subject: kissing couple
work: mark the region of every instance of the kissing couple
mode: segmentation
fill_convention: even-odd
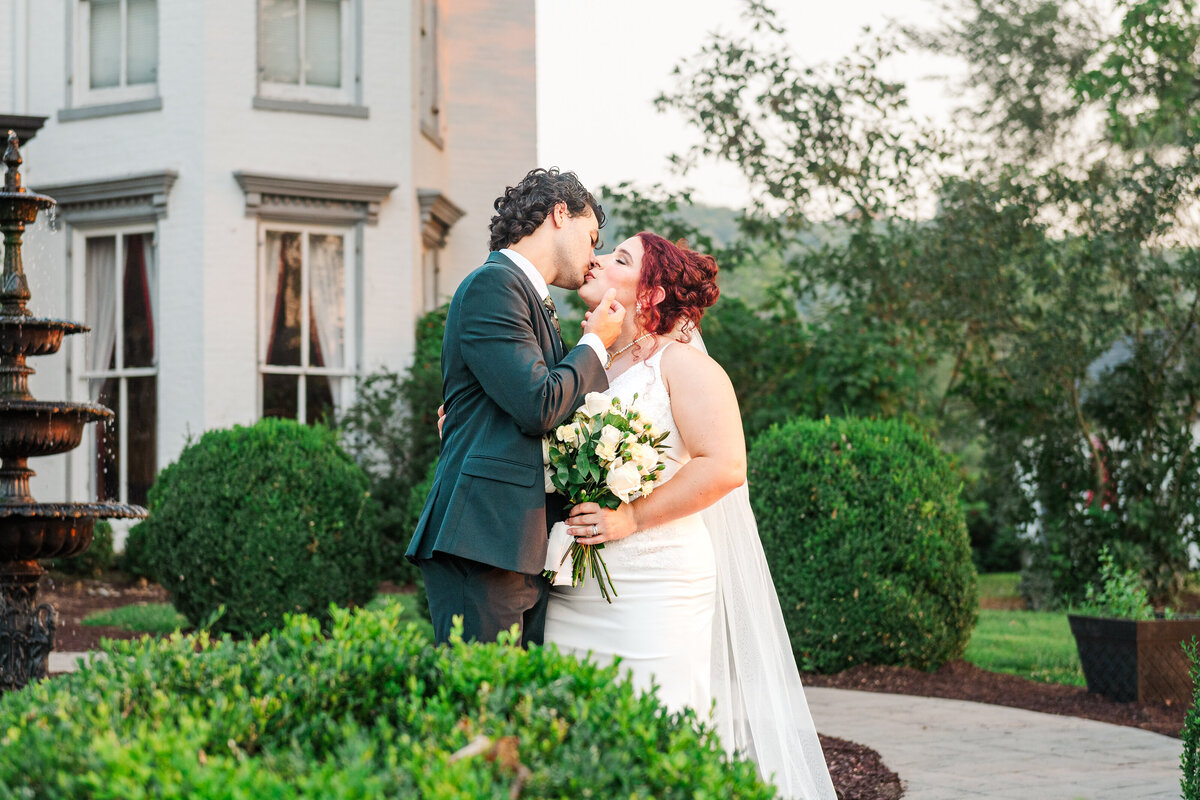
[[[422,569],[436,639],[447,641],[454,616],[462,617],[463,639],[490,641],[516,624],[523,646],[553,645],[563,652],[604,662],[617,658],[641,690],[656,684],[659,698],[671,711],[689,707],[712,720],[726,749],[753,760],[784,797],[833,800],[836,796],[811,719],[747,495],[745,442],[735,392],[723,368],[706,354],[699,336],[701,316],[719,297],[716,260],[646,231],[630,237],[605,256],[596,254],[605,212],[573,173],[535,168],[496,200],[487,261],[463,280],[450,302],[442,353],[444,415],[440,456],[433,484],[406,555]],[[659,431],[667,432],[664,471],[653,493],[610,509],[590,501],[567,508],[560,496],[545,493],[542,438],[572,416],[590,393],[601,393],[636,408]],[[609,576],[620,594],[608,602],[594,579],[577,586],[551,586],[543,576],[550,527],[563,520],[579,544],[602,545]],[[566,351],[548,285],[576,291],[589,308],[578,345]]]

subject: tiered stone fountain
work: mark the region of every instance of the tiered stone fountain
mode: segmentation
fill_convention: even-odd
[[[19,169],[22,162],[16,135],[10,130],[2,160],[6,168],[0,199],[0,230],[4,238],[3,270],[0,274],[0,692],[19,687],[45,676],[54,639],[55,613],[51,606],[37,603],[37,583],[44,571],[37,559],[70,557],[84,552],[91,543],[97,518],[139,518],[147,513],[142,507],[113,503],[37,503],[31,495],[27,458],[67,452],[81,443],[84,424],[110,419],[114,412],[98,404],[34,400],[28,389],[28,376],[35,371],[26,364],[26,357],[53,354],[60,348],[64,335],[88,331],[85,326],[69,321],[34,317],[25,307],[31,296],[22,264],[21,239],[26,225],[34,222],[39,211],[54,206],[53,199],[23,189]]]

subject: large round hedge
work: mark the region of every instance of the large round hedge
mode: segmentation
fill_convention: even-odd
[[[327,634],[313,617],[293,617],[279,632],[256,641],[211,641],[206,634],[108,644],[108,657],[82,670],[0,697],[0,796],[59,800],[91,798],[536,798],[769,798],[773,792],[759,782],[753,763],[728,759],[712,733],[697,726],[692,712],[669,714],[654,695],[641,694],[614,668],[579,662],[548,647],[525,650],[505,643],[434,646],[411,627],[400,629],[398,605],[378,612],[335,610]]]
[[[373,596],[379,573],[379,541],[365,473],[339,446],[333,432],[320,426],[305,426],[294,421],[268,418],[252,426],[210,431],[188,446],[176,461],[161,472],[149,495],[149,517],[135,529],[141,556],[154,578],[168,590],[177,609],[195,625],[204,624],[224,606],[212,629],[256,636],[281,624],[285,613],[325,614],[330,604],[361,604]]]
[[[797,660],[803,669],[832,673],[858,664],[901,664],[930,670],[963,653],[976,618],[977,584],[959,494],[959,483],[945,456],[926,438],[903,422],[844,419],[817,421],[798,419],[770,429],[757,438],[749,454],[748,468],[753,506]]]

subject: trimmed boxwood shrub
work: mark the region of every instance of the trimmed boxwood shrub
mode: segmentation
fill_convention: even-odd
[[[411,626],[401,630],[397,608],[379,611],[334,609],[327,634],[313,617],[291,617],[282,629],[255,642],[210,639],[207,634],[108,644],[108,657],[80,671],[0,697],[0,796],[59,800],[100,797],[285,798],[528,798],[601,797],[766,799],[773,791],[759,782],[753,763],[728,759],[712,732],[697,725],[693,712],[669,715],[654,695],[640,693],[613,668],[578,662],[552,648],[524,650],[506,643],[433,645]]]
[[[823,421],[798,420],[770,428],[756,440],[749,455],[748,468],[754,510],[797,660],[802,669],[833,673],[860,663],[933,669],[963,653],[976,619],[977,584],[955,475],[945,456],[922,434],[902,422],[828,418]]]
[[[267,418],[252,426],[210,431],[184,449],[178,460],[161,472],[149,495],[149,517],[138,526],[142,556],[155,579],[167,589],[176,608],[199,628],[225,607],[213,625],[216,630],[255,636],[278,626],[286,613],[325,614],[330,604],[361,604],[372,598],[379,576],[379,542],[365,473],[340,447],[333,432],[323,427],[302,425],[292,420]]]

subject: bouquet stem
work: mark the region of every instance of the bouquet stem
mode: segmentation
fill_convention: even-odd
[[[586,545],[575,542],[570,547],[569,554],[572,560],[572,586],[580,586],[589,572],[597,582],[601,595],[608,603],[612,603],[612,597],[618,596],[616,592],[603,559],[599,552],[605,545]]]

